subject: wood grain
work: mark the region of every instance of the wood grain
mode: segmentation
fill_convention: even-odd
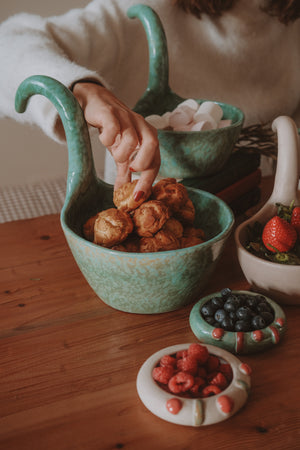
[[[299,307],[284,307],[288,324],[288,330],[282,342],[267,352],[239,358],[252,366],[252,390],[247,404],[237,415],[222,423],[198,428],[177,426],[157,418],[144,407],[137,394],[135,384],[137,373],[144,360],[154,352],[168,345],[196,341],[187,321],[192,305],[175,312],[158,315],[135,315],[113,310],[97,298],[81,274],[69,250],[61,229],[58,214],[29,220],[0,224],[0,434],[0,450],[48,450],[138,449],[231,449],[297,449],[300,443],[299,382],[300,315]],[[249,287],[242,274],[236,259],[233,240],[231,239],[212,279],[203,294],[214,292],[226,286],[236,289]]]

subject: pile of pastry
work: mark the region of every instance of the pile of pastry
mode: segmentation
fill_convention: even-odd
[[[147,197],[142,198],[138,201],[134,200],[133,193],[137,180],[125,184],[114,192],[113,201],[116,208],[110,208],[100,212],[87,220],[83,227],[83,234],[86,239],[101,246],[115,250],[127,252],[138,252],[143,253],[173,250],[201,244],[205,239],[203,230],[194,226],[195,216],[195,208],[184,185],[171,178],[165,178],[156,183]]]

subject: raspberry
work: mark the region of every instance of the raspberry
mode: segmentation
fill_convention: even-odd
[[[165,355],[161,358],[160,362],[160,366],[164,367],[166,366],[170,366],[174,368],[175,368],[177,362],[175,358],[169,355]]]
[[[200,389],[199,388],[204,386],[206,384],[205,379],[204,379],[201,377],[195,377],[194,380],[194,385],[190,388],[190,392],[196,395],[198,394]]]
[[[152,372],[152,375],[154,380],[163,384],[168,384],[168,383],[174,372],[174,371],[173,367],[169,366],[164,366],[166,367],[155,367]]]
[[[191,344],[188,349],[188,354],[193,356],[198,360],[199,364],[204,364],[207,360],[209,356],[209,353],[206,347],[200,344],[194,343],[195,344]]]
[[[222,390],[223,390],[228,386],[228,382],[225,376],[220,372],[219,372],[211,379],[210,383],[217,386]]]
[[[187,372],[193,375],[194,375],[197,373],[198,367],[197,359],[193,356],[187,356],[183,358],[182,358],[177,361],[177,367],[180,371]]]
[[[214,385],[209,385],[204,388],[203,388],[202,392],[202,396],[204,397],[208,397],[214,395],[215,395],[221,392],[221,390],[218,386]]]
[[[214,355],[209,355],[209,356],[206,362],[206,366],[209,373],[210,372],[217,370],[219,366],[220,362],[218,357]]]
[[[197,375],[202,378],[206,379],[207,375],[207,372],[205,368],[203,367],[199,367],[198,370]]]
[[[181,393],[186,392],[194,385],[194,378],[191,374],[184,372],[179,372],[171,378],[168,383],[168,386],[171,392],[177,394]]]
[[[176,358],[177,360],[182,358],[188,356],[188,351],[186,350],[181,350],[182,351],[178,351],[176,354]]]
[[[210,383],[213,378],[218,374],[218,372],[216,369],[215,371],[209,372],[207,375],[207,379],[209,383]]]
[[[221,365],[220,363],[219,369],[222,374],[224,374],[228,382],[232,382],[231,381],[233,377],[232,369],[230,364],[226,363],[222,363]]]

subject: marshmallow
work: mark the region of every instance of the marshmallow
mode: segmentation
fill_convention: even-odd
[[[173,131],[183,131],[181,132],[191,131],[191,129],[194,124],[194,122],[192,122],[186,125],[181,125],[181,124],[177,127],[173,128]]]
[[[218,124],[218,128],[223,128],[231,125],[232,124],[232,120],[230,119],[225,119],[221,120]]]
[[[223,115],[223,111],[221,107],[216,103],[211,101],[204,101],[199,107],[197,113],[202,114],[207,114],[211,116],[217,124],[218,124],[220,120],[221,120]]]
[[[157,115],[153,114],[154,115],[147,116],[145,119],[145,120],[157,129],[163,129],[167,127],[168,125],[168,121],[167,117]]]
[[[165,112],[162,116],[167,122],[168,126],[169,124],[169,118],[171,114],[171,113],[172,112],[169,111]]]
[[[168,111],[161,116],[154,114],[146,117],[145,119],[153,126],[158,129],[172,129],[175,131],[202,131],[225,127],[231,125],[231,120],[221,120],[223,116],[223,110],[217,103],[210,101],[205,101],[199,105],[197,101],[193,99],[187,99],[181,103],[171,112]]]
[[[213,117],[206,113],[199,112],[199,108],[198,110],[194,115],[193,120],[195,123],[202,122],[208,122],[211,124],[211,128],[209,129],[216,129],[217,127],[217,123],[214,119]]]
[[[188,99],[177,105],[180,107],[187,107],[195,111],[199,108],[199,105],[196,100],[192,99]]]
[[[213,126],[211,121],[208,121],[204,120],[204,121],[195,122],[190,129],[190,131],[204,131],[213,129]]]
[[[191,118],[191,114],[190,114],[182,109],[181,109],[177,107],[171,114],[169,117],[169,125],[173,128],[175,128],[179,126],[183,126],[188,124],[191,120],[193,116],[193,114]]]

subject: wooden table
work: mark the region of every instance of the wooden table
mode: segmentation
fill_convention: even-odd
[[[97,298],[81,274],[68,248],[61,229],[58,214],[0,225],[0,324],[0,449],[42,450],[140,449],[262,449],[300,449],[300,357],[300,307],[284,307],[289,328],[281,343],[264,353],[239,358],[252,367],[252,389],[246,406],[232,418],[218,424],[198,428],[178,426],[159,419],[146,409],[137,395],[135,383],[138,370],[146,358],[158,350],[170,345],[196,341],[187,321],[192,305],[175,312],[158,315],[137,315],[120,312],[109,307]],[[236,260],[233,239],[231,239],[215,273],[203,294],[214,292],[226,286],[236,289],[245,289],[249,287],[243,276]]]

